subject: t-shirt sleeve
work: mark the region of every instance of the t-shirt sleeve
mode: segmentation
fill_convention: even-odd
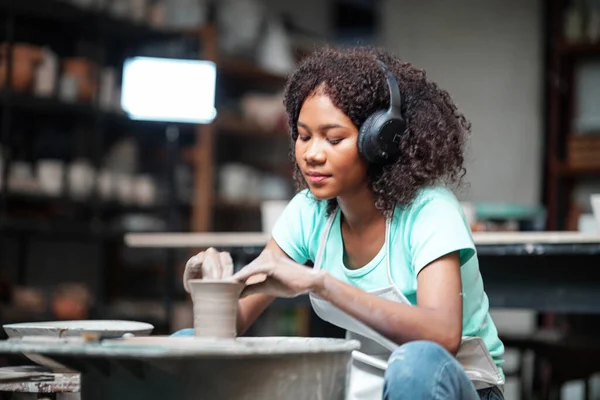
[[[306,191],[301,191],[295,195],[285,208],[273,227],[272,234],[272,238],[287,255],[297,263],[304,264],[310,259],[309,244],[310,233],[313,227],[314,221],[314,207],[309,203],[311,200]]]
[[[429,196],[417,204],[411,215],[412,226],[410,236],[410,243],[412,263],[416,275],[429,264],[439,258],[450,253],[458,251],[460,256],[461,267],[469,261],[476,253],[471,231],[458,200],[452,195],[442,195],[438,196]]]

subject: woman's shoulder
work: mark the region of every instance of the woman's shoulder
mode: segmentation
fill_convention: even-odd
[[[321,231],[324,229],[327,219],[327,202],[318,200],[314,197],[308,189],[299,192],[293,196],[278,219],[272,231],[273,238],[284,252],[297,262],[304,263],[308,260],[314,260]]]
[[[456,195],[445,185],[436,185],[422,188],[417,192],[415,198],[409,206],[405,207],[399,206],[397,207],[401,212],[413,214],[428,209],[456,210],[462,213],[462,207]]]
[[[403,210],[398,215],[397,229],[400,235],[396,236],[396,240],[402,240],[408,252],[411,256],[411,260],[416,272],[422,268],[443,255],[456,251],[460,251],[461,265],[472,259],[475,254],[475,249],[469,224],[466,218],[461,205],[454,193],[448,188],[444,186],[435,186],[421,189],[412,204]]]
[[[445,231],[449,235],[458,235],[471,236],[470,227],[462,206],[460,202],[452,190],[445,186],[440,185],[427,187],[420,190],[410,205],[397,208],[394,214],[396,227],[402,227],[403,231],[410,233],[412,235],[418,235],[422,233],[439,232]]]

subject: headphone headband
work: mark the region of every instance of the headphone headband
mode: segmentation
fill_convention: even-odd
[[[401,105],[401,95],[397,79],[394,75],[382,61],[375,60],[384,73],[388,87],[390,102],[388,110],[377,110],[366,119],[361,126],[359,131],[358,146],[360,154],[365,157],[368,162],[375,164],[382,164],[392,162],[399,156],[400,150],[400,141],[402,136],[406,130],[406,123],[402,116]]]
[[[398,82],[395,76],[384,63],[380,60],[376,60],[377,63],[382,70],[386,76],[386,80],[388,87],[390,98],[390,103],[389,110],[395,114],[401,114],[401,105],[402,105]]]

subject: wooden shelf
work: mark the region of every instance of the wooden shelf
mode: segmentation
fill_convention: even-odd
[[[41,97],[25,92],[14,91],[9,94],[11,106],[21,110],[24,110],[38,114],[46,114],[63,115],[67,114],[71,116],[75,115],[85,117],[93,117],[99,114],[116,121],[126,122],[131,121],[125,113],[114,112],[95,108],[93,104],[80,102],[66,102],[54,97]],[[5,105],[7,92],[5,89],[0,89],[0,106]]]
[[[217,199],[214,203],[215,208],[225,211],[242,212],[260,212],[260,202],[245,201],[241,202],[233,202],[228,200],[222,199]]]
[[[580,166],[572,166],[565,162],[556,164],[556,173],[562,176],[574,176],[595,175],[600,176],[600,164],[594,166],[594,165],[584,167]]]
[[[245,120],[244,118],[230,113],[221,113],[216,119],[214,123],[215,127],[219,130],[219,134],[236,134],[242,136],[261,136],[281,138],[289,138],[287,132],[281,131],[270,131],[264,129],[252,121]]]
[[[13,21],[12,27],[8,24],[5,35],[15,40],[52,47],[60,58],[74,52],[87,57],[97,57],[76,45],[83,40],[99,50],[97,59],[106,59],[107,65],[120,64],[123,58],[136,52],[141,44],[187,37],[197,52],[189,57],[216,61],[220,86],[235,85],[231,95],[239,98],[247,91],[281,92],[287,76],[269,72],[247,60],[225,57],[218,53],[218,31],[212,26],[208,25],[185,31],[172,31],[113,16],[106,12],[89,8],[82,8],[63,0],[0,0],[0,21]],[[113,258],[124,243],[123,224],[108,222],[115,217],[130,212],[156,213],[158,217],[164,217],[163,211],[174,211],[162,205],[145,207],[106,201],[97,196],[87,201],[76,201],[67,196],[57,197],[14,193],[9,192],[1,201],[0,233],[11,237],[19,246],[16,265],[26,264],[31,237],[62,241],[77,241],[110,244],[97,264],[107,272],[106,286],[111,287],[110,281],[117,272],[114,268],[130,264],[129,258],[116,263]],[[220,201],[215,191],[218,175],[215,154],[216,134],[231,135],[226,139],[251,138],[267,138],[258,141],[269,152],[274,138],[290,141],[285,127],[279,131],[268,131],[245,119],[223,113],[213,125],[188,125],[180,146],[182,157],[193,165],[193,204],[177,204],[178,216],[174,222],[175,230],[181,224],[183,230],[210,231],[222,227],[246,231],[261,229],[260,205],[258,201],[237,202]],[[107,111],[90,104],[65,102],[57,98],[42,98],[31,93],[3,91],[0,87],[0,111],[12,116],[16,127],[23,119],[42,118],[31,129],[32,133],[48,122],[77,120],[93,127],[90,131],[100,135],[106,135],[109,140],[101,142],[103,158],[105,148],[125,130],[134,135],[161,130],[164,123],[131,120],[125,113]],[[85,135],[86,129],[75,129],[72,135],[82,137],[82,146],[91,147],[97,145],[90,135]],[[18,130],[6,123],[3,135],[11,142]],[[260,169],[287,174],[287,167],[264,165]],[[164,153],[153,148],[147,162],[156,163]],[[177,270],[174,259],[165,261],[168,271]],[[144,139],[146,143],[163,145],[161,136],[157,139]],[[165,285],[163,293],[169,294],[170,288]],[[170,279],[158,279],[167,284]],[[108,292],[99,295],[107,298]],[[106,300],[100,299],[99,306]]]
[[[228,77],[252,82],[256,84],[267,85],[282,86],[286,83],[287,76],[274,73],[265,70],[247,60],[224,57],[220,57],[217,62],[218,73],[222,74]]]
[[[41,193],[33,194],[9,193],[5,199],[9,205],[16,207],[29,207],[61,209],[67,210],[72,213],[83,210],[90,211],[97,207],[90,200],[86,199],[79,200],[64,196],[52,196]],[[113,214],[118,213],[122,214],[131,213],[161,213],[167,211],[167,204],[144,205],[128,204],[113,200],[100,201],[97,205],[99,212]],[[181,209],[191,208],[191,205],[180,201],[175,206]]]
[[[100,118],[107,122],[123,126],[133,126],[131,125],[150,127],[166,127],[168,123],[157,121],[149,121],[130,119],[128,115],[124,112],[112,111],[95,107],[95,104],[80,102],[67,102],[55,97],[41,97],[28,92],[13,91],[8,94],[7,90],[0,88],[0,109],[8,104],[15,111],[30,113],[36,116],[53,116],[93,120],[95,118]],[[195,125],[191,123],[179,123],[179,125]],[[7,93],[11,99],[7,100]],[[185,156],[190,158],[190,153]]]
[[[153,41],[161,39],[165,40],[178,37],[180,32],[157,29],[147,24],[115,17],[104,11],[79,7],[66,1],[50,0],[0,0],[0,12],[11,12],[22,17],[36,18],[42,20],[55,22],[62,25],[68,24],[76,27],[78,35],[82,34],[93,35],[101,35],[112,38],[124,38],[130,41]]]
[[[247,162],[245,163],[253,167],[262,172],[283,176],[291,179],[293,175],[294,167],[291,163],[273,165],[258,163]]]
[[[586,144],[573,142],[571,128],[576,117],[578,92],[577,82],[579,70],[575,65],[586,59],[600,58],[600,42],[583,39],[575,41],[568,40],[560,29],[569,10],[563,0],[550,0],[545,4],[544,23],[546,28],[545,39],[545,51],[549,55],[544,60],[543,70],[547,72],[545,77],[540,78],[544,83],[544,89],[545,149],[545,159],[549,161],[545,166],[545,179],[543,201],[547,215],[545,229],[554,231],[569,230],[574,228],[576,204],[574,192],[584,178],[600,178],[600,165],[579,166],[595,162],[593,156],[588,155],[593,151]],[[572,163],[575,159],[577,164]]]
[[[584,42],[578,43],[560,42],[557,46],[557,51],[563,56],[600,56],[600,43],[596,43]]]
[[[42,97],[26,92],[14,91],[10,93],[10,102],[11,106],[17,109],[39,114],[52,115],[61,115],[78,116],[87,118],[91,118],[99,115],[111,121],[123,123],[142,123],[159,125],[165,123],[157,122],[137,121],[129,118],[127,114],[123,112],[110,111],[98,108],[96,108],[93,104],[80,102],[67,102],[54,97]],[[273,131],[265,130],[257,124],[232,113],[226,112],[219,115],[213,124],[221,133],[232,134],[236,134],[246,136],[261,136],[283,138],[289,137],[287,132],[280,130]],[[6,105],[6,97],[7,91],[0,88],[0,107]]]
[[[122,242],[126,233],[127,232],[108,228],[95,228],[89,224],[72,221],[68,222],[62,221],[47,221],[39,219],[9,219],[0,222],[0,232],[5,233],[45,235],[54,238],[67,237],[71,239],[85,241],[97,239],[112,240]]]

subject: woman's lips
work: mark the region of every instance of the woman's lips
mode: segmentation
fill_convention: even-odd
[[[331,175],[322,174],[318,173],[308,173],[307,172],[306,177],[309,182],[313,184],[321,184],[331,177]]]

